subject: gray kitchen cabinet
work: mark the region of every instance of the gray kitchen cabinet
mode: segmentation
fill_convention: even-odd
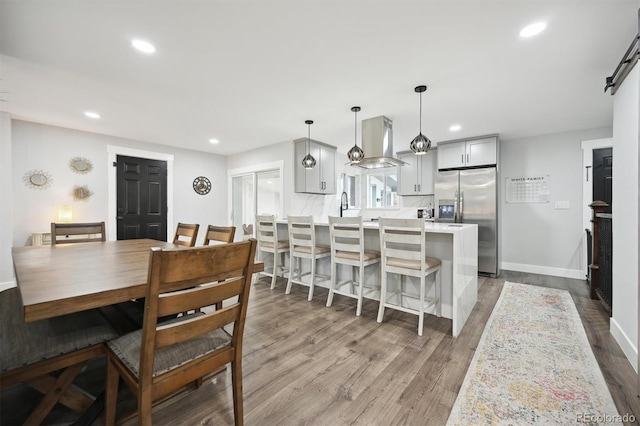
[[[302,193],[331,194],[336,194],[336,172],[335,161],[337,148],[311,139],[308,145],[309,151],[316,161],[315,167],[311,169],[305,169],[302,164],[302,159],[307,155],[307,138],[302,138],[294,141],[295,164],[294,169],[294,173],[295,183],[294,184],[295,192]]]
[[[411,151],[405,151],[397,153],[399,159],[407,163],[399,168],[399,195],[407,196],[414,195],[427,195],[434,194],[434,175],[436,171],[436,160],[437,158],[436,149],[432,149],[423,155],[416,155]]]
[[[497,165],[498,149],[497,134],[492,136],[447,142],[439,142],[437,147],[438,157],[438,170],[468,167],[487,166]]]

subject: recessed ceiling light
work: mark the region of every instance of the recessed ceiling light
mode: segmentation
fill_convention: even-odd
[[[542,32],[546,27],[546,23],[542,22],[539,22],[528,25],[520,31],[520,37],[531,37],[536,35]]]
[[[450,131],[457,131],[461,130],[461,125],[457,125],[458,124],[454,125],[451,125],[449,128]]]
[[[219,140],[214,138],[210,139],[209,138],[209,142],[213,144],[218,144],[219,142]]]
[[[131,41],[131,45],[136,49],[141,52],[148,54],[152,54],[155,53],[156,49],[154,45],[146,41],[139,39],[135,39]]]
[[[85,116],[89,118],[96,119],[100,119],[101,117],[101,115],[96,112],[90,111],[86,111],[85,113],[84,111]]]

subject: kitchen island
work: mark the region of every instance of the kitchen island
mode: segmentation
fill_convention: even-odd
[[[459,334],[477,301],[478,265],[477,261],[478,233],[477,224],[453,224],[426,222],[427,255],[438,258],[442,261],[441,269],[442,299],[442,316],[452,320],[452,333],[454,337]],[[377,221],[372,222],[364,221],[365,239],[365,249],[380,251],[379,227]],[[372,266],[367,269],[365,276],[365,286],[380,288],[380,269]],[[317,244],[330,245],[328,223],[315,223]],[[280,220],[278,224],[278,239],[288,239],[287,220]],[[329,275],[330,271],[329,260],[317,262],[318,273]],[[407,291],[418,290],[418,280],[407,276]],[[348,277],[347,268],[339,268],[339,279],[342,280]],[[364,292],[364,297],[377,300],[380,296],[375,292]],[[389,274],[389,285],[391,290],[393,285],[394,274]],[[316,286],[329,287],[329,281],[316,283]],[[268,263],[272,259],[264,259]],[[434,313],[432,308],[428,313]]]

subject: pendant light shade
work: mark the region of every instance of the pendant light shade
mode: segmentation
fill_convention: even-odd
[[[316,164],[316,160],[310,153],[310,125],[314,123],[313,122],[312,120],[306,120],[305,122],[308,126],[307,150],[307,155],[303,158],[302,163],[303,167],[306,169],[312,169]]]
[[[411,150],[417,155],[423,155],[427,153],[431,146],[431,142],[426,136],[422,134],[421,128],[422,114],[422,93],[427,90],[427,85],[421,85],[414,88],[415,92],[420,94],[420,128],[419,135],[417,136],[411,141],[410,146]]]
[[[354,146],[349,150],[347,154],[349,159],[352,164],[356,164],[360,162],[364,157],[364,153],[362,149],[357,145],[357,114],[362,108],[355,106],[350,109],[355,113],[354,137]]]

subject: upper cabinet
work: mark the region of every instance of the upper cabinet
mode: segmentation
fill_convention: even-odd
[[[496,134],[491,136],[458,141],[444,142],[439,142],[437,148],[438,170],[469,167],[488,166],[495,166],[498,162],[498,138]]]
[[[430,149],[425,155],[416,155],[411,151],[398,152],[397,157],[408,164],[399,167],[399,195],[407,196],[412,195],[427,195],[434,194],[434,175],[437,169],[436,167],[437,149]]]
[[[295,163],[294,169],[295,187],[295,192],[303,193],[332,194],[336,194],[336,169],[335,165],[336,151],[336,147],[328,145],[318,141],[302,138],[294,141]],[[305,169],[302,164],[302,160],[307,154],[307,148],[311,155],[316,159],[316,165],[311,169]]]

